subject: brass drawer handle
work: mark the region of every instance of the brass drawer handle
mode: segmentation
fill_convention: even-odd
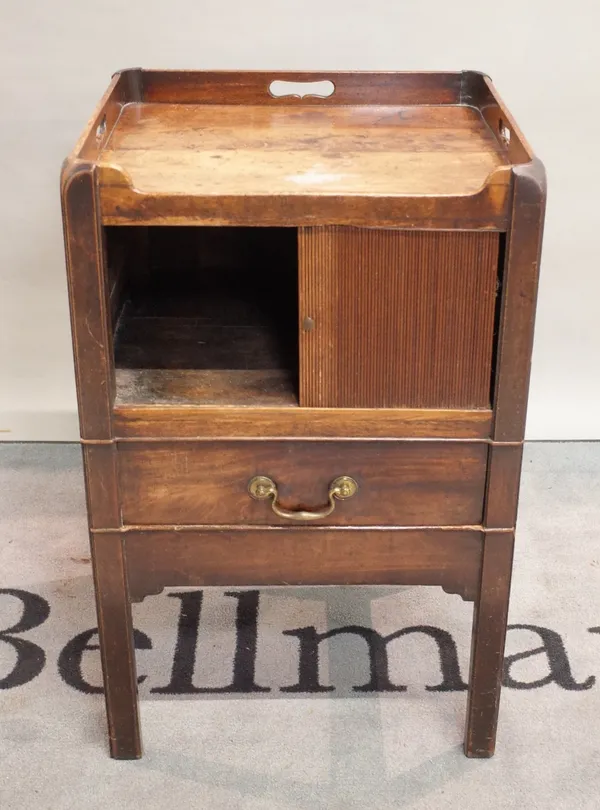
[[[289,510],[281,507],[277,502],[278,493],[277,486],[271,478],[264,476],[256,476],[250,480],[248,487],[249,494],[256,500],[272,499],[271,508],[278,517],[291,520],[302,521],[316,520],[329,516],[335,509],[335,499],[347,499],[355,495],[358,490],[358,484],[354,479],[348,476],[340,476],[330,483],[328,494],[328,504],[322,508],[310,511],[300,510]]]

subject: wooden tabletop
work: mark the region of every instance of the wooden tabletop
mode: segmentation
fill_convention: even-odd
[[[222,196],[227,195],[301,195],[434,196],[472,194],[480,190],[493,170],[510,162],[477,108],[462,105],[385,106],[243,105],[208,105],[173,103],[130,103],[123,106],[118,119],[98,157],[99,166],[115,166],[127,175],[136,191],[156,195]]]

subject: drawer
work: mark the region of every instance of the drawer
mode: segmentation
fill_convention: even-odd
[[[223,441],[122,442],[118,450],[123,523],[130,525],[290,525],[301,523],[333,525],[448,526],[481,524],[486,473],[487,445],[483,442],[411,440],[405,441],[349,440],[345,441],[241,440]],[[351,497],[337,497],[331,493],[332,482],[343,476],[352,478],[358,489]],[[250,496],[249,483],[258,476],[272,480],[277,495],[265,484],[254,494],[266,496],[263,500]],[[330,514],[317,519],[295,520],[297,510]],[[351,486],[339,489],[337,495],[349,495]]]

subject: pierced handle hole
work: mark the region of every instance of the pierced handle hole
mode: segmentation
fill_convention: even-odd
[[[272,96],[278,98],[290,97],[303,98],[307,96],[312,96],[320,98],[326,98],[331,96],[335,90],[335,86],[333,82],[329,80],[325,80],[312,82],[298,82],[283,80],[275,80],[270,83],[268,90]]]
[[[498,129],[500,137],[503,142],[506,146],[510,146],[511,136],[511,131],[502,119],[499,119],[498,125]]]
[[[107,126],[106,116],[103,116],[102,120],[101,120],[96,129],[96,139],[98,142],[102,140],[106,132]]]

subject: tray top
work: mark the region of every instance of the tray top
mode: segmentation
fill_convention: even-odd
[[[160,195],[294,195],[321,195],[418,196],[469,195],[479,191],[495,168],[511,163],[477,108],[464,105],[381,106],[353,105],[321,106],[297,104],[268,105],[157,103],[133,102],[124,105],[107,141],[98,155],[97,165],[117,167],[127,175],[136,191]]]

